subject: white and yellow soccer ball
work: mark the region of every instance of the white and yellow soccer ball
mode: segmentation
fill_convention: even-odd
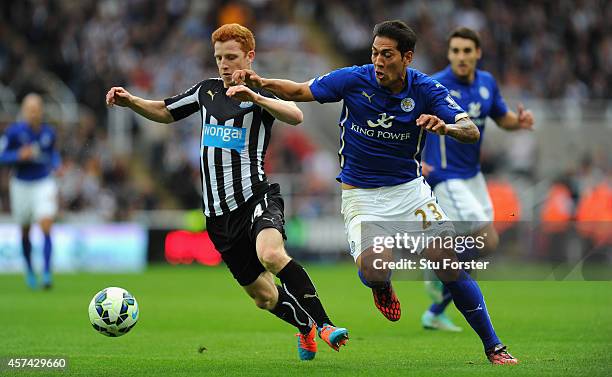
[[[132,329],[137,323],[139,316],[139,308],[136,299],[127,290],[117,287],[108,287],[97,293],[92,299],[89,305],[89,318],[93,328],[100,333],[110,337],[116,337],[124,335]]]

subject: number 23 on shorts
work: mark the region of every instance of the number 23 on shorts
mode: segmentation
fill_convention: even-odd
[[[444,217],[442,213],[440,212],[436,203],[429,202],[425,206],[418,209],[413,214],[422,221],[422,227],[424,231],[431,226],[430,218],[436,221],[441,221]]]

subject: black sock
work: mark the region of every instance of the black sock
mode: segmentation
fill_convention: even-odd
[[[312,326],[312,320],[309,315],[283,287],[277,285],[278,293],[278,301],[274,309],[268,310],[282,320],[294,326],[304,335],[308,334]]]
[[[319,327],[325,324],[333,325],[320,301],[315,287],[308,275],[301,265],[293,260],[291,260],[277,275],[288,292],[295,297],[300,304],[313,318]]]

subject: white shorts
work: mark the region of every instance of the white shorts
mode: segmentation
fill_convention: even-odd
[[[355,261],[361,253],[374,245],[374,239],[371,235],[371,223],[380,229],[374,229],[375,234],[379,231],[387,235],[406,234],[419,236],[435,237],[444,232],[454,232],[452,224],[440,205],[438,205],[434,193],[422,177],[403,184],[373,189],[351,189],[342,191],[342,211],[351,254]],[[424,247],[417,245],[412,246],[411,253],[420,254]],[[364,221],[368,227],[361,228]],[[362,235],[362,229],[369,233]]]
[[[52,218],[56,215],[58,208],[58,190],[55,180],[51,177],[44,178],[39,180],[29,181],[22,180],[12,177],[9,184],[10,196],[10,201],[12,214],[16,222],[21,225],[31,224],[45,218]]]
[[[437,184],[434,191],[439,203],[444,209],[454,224],[457,234],[462,235],[466,235],[471,234],[481,229],[493,220],[494,213],[492,203],[489,196],[485,180],[482,173],[479,173],[475,176],[468,179],[450,179]]]

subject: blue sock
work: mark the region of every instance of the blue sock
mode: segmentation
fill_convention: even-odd
[[[391,277],[391,271],[389,271],[389,273],[386,279],[386,281],[382,282],[369,282],[364,276],[361,270],[359,268],[358,271],[358,275],[361,281],[366,287],[371,288],[379,288],[387,286],[390,281]]]
[[[465,247],[465,249],[461,252],[456,251],[456,253],[458,260],[463,262],[468,261],[477,260],[480,256],[480,252],[475,246],[473,247]]]
[[[452,296],[450,292],[446,286],[443,289],[443,300],[439,303],[434,303],[430,306],[429,311],[436,315],[443,313],[446,308],[452,301]]]
[[[370,284],[365,278],[361,270],[359,268],[358,271],[358,275],[362,283],[367,287],[372,288]]]
[[[462,270],[459,279],[455,281],[444,283],[452,295],[452,298],[456,306],[466,319],[470,325],[482,340],[485,350],[493,347],[501,342],[494,331],[481,291],[477,283],[473,280],[469,274]]]
[[[442,292],[443,300],[439,303],[434,303],[430,306],[429,311],[436,315],[438,315],[444,312],[449,304],[452,302],[452,296],[450,292],[446,286],[445,285]],[[465,270],[466,272],[467,273],[471,275],[471,271],[469,270]]]
[[[25,234],[23,235],[22,236],[22,251],[26,264],[27,269],[29,273],[33,272],[31,259],[31,255],[32,247],[29,237],[29,235]]]
[[[52,245],[51,238],[50,234],[44,234],[44,244],[43,248],[44,264],[44,272],[48,274],[51,270],[50,261],[51,263]]]

